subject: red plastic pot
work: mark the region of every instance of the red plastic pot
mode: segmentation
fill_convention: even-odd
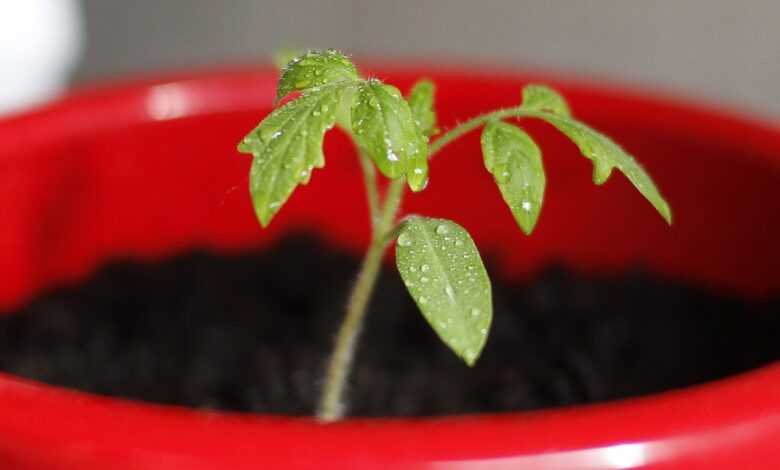
[[[0,310],[9,310],[48,286],[79,280],[109,259],[131,256],[156,259],[196,247],[230,252],[258,247],[303,227],[355,252],[367,245],[368,233],[359,169],[346,137],[333,132],[326,140],[327,167],[296,193],[266,232],[258,228],[246,189],[249,159],[236,153],[234,144],[271,106],[276,75],[268,70],[234,70],[122,84],[76,93],[44,109],[0,122],[0,203],[3,227],[0,231]],[[525,469],[603,469],[650,468],[719,469],[780,467],[780,363],[733,378],[654,396],[599,405],[517,414],[468,416],[439,419],[356,419],[325,426],[308,419],[206,412],[97,397],[0,374],[0,469],[210,469]],[[520,87],[529,80],[543,80],[563,90],[577,115],[616,138],[645,164],[675,209],[675,225],[669,228],[618,173],[604,187],[592,187],[589,164],[568,141],[544,124],[528,122],[544,151],[549,183],[548,198],[536,232],[530,239],[521,235],[480,160],[477,133],[452,145],[432,166],[432,183],[425,192],[408,197],[407,211],[451,217],[469,229],[483,252],[499,255],[503,275],[521,278],[554,259],[584,271],[615,271],[638,264],[669,277],[754,297],[780,292],[780,131],[775,127],[725,113],[645,95],[508,72],[480,73],[432,69],[375,69],[372,74],[406,89],[420,73],[437,80],[440,115],[444,127],[483,110],[518,103]]]

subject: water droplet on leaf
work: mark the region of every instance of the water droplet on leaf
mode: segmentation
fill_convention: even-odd
[[[496,164],[493,171],[494,178],[496,182],[501,184],[506,183],[510,180],[511,176],[510,167],[506,164]]]

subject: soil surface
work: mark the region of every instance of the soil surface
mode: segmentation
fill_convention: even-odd
[[[46,293],[15,314],[0,317],[0,370],[80,390],[156,402],[217,409],[312,415],[324,365],[359,261],[306,236],[285,239],[269,252],[233,257],[196,252],[155,264],[123,262],[107,266],[83,284]],[[753,303],[662,280],[638,270],[613,278],[578,275],[559,268],[546,269],[524,284],[494,281],[494,322],[484,354],[471,370],[441,344],[411,302],[396,272],[388,266],[372,302],[368,324],[361,340],[350,389],[351,415],[433,415],[534,409],[593,402],[647,394],[717,379],[780,359],[780,299]]]

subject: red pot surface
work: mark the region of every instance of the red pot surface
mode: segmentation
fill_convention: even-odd
[[[276,77],[272,71],[250,69],[178,76],[81,91],[43,109],[0,122],[0,280],[0,310],[8,311],[46,287],[83,278],[107,260],[131,256],[155,259],[197,247],[232,252],[261,246],[293,230],[307,228],[356,253],[366,246],[369,234],[359,168],[347,138],[333,131],[326,139],[327,167],[296,193],[265,232],[255,220],[247,190],[248,157],[238,155],[234,145],[270,109]],[[326,426],[309,419],[199,411],[97,397],[0,374],[0,469],[136,470],[293,469],[569,469],[681,468],[686,469],[780,468],[780,363],[750,373],[688,389],[606,404],[527,413],[427,419],[356,419]],[[478,74],[439,68],[374,69],[372,74],[406,90],[420,74],[436,79],[441,123],[446,128],[483,110],[518,104],[522,84],[540,79],[562,90],[577,116],[614,137],[647,167],[674,208],[675,224],[670,229],[617,171],[604,187],[592,186],[590,162],[550,126],[530,121],[525,124],[543,148],[548,176],[547,199],[535,234],[522,236],[481,161],[477,132],[448,147],[432,164],[430,188],[407,198],[406,211],[453,218],[472,233],[483,254],[496,254],[503,275],[521,279],[551,261],[562,261],[581,271],[615,271],[638,265],[673,278],[756,298],[780,291],[780,129],[740,117],[667,99],[510,72]]]

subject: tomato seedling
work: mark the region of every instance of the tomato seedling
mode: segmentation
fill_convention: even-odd
[[[470,131],[482,127],[481,144],[484,163],[521,230],[528,235],[534,230],[542,207],[546,182],[541,150],[529,134],[504,119],[535,118],[546,121],[567,136],[593,164],[593,182],[598,185],[605,182],[616,167],[671,225],[671,210],[648,174],[626,151],[603,134],[575,119],[562,95],[543,85],[527,85],[522,91],[521,104],[482,114],[440,134],[434,104],[434,83],[421,79],[405,98],[397,88],[373,78],[362,78],[354,64],[344,55],[334,50],[304,52],[283,65],[277,88],[277,103],[292,93],[300,94],[277,107],[238,144],[239,151],[253,156],[249,179],[252,201],[261,226],[267,226],[298,185],[308,183],[314,170],[325,165],[322,145],[325,132],[337,125],[354,140],[363,173],[372,227],[372,238],[346,308],[327,369],[317,417],[325,421],[339,420],[345,412],[343,395],[358,337],[381,266],[382,257],[389,244],[396,240],[396,263],[403,282],[426,320],[445,344],[471,367],[477,360],[488,337],[492,316],[491,285],[482,260],[468,232],[454,221],[414,215],[397,220],[405,186],[421,192],[428,182],[428,164],[446,145]],[[383,195],[377,184],[377,170],[391,181]]]

